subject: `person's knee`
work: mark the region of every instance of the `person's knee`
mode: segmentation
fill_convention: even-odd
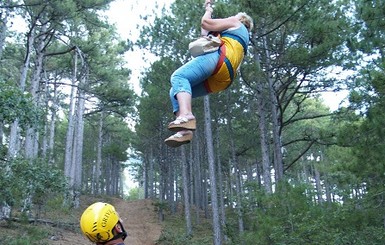
[[[185,79],[182,74],[181,74],[178,72],[174,72],[171,76],[170,81],[172,85],[176,84],[184,80]]]

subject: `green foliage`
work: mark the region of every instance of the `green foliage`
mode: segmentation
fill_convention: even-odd
[[[143,188],[135,187],[131,188],[129,190],[128,196],[124,199],[129,200],[136,200],[140,199],[141,196],[143,196]]]
[[[121,117],[117,117],[113,115],[110,115],[103,118],[103,127],[102,144],[101,148],[102,152],[102,160],[104,164],[102,167],[111,164],[112,160],[120,166],[123,166],[123,162],[127,161],[128,157],[127,149],[129,149],[133,137],[133,133],[130,129],[128,124]],[[95,167],[95,163],[98,147],[98,136],[99,138],[98,125],[101,114],[95,114],[89,116],[86,121],[84,132],[85,141],[83,148],[83,170],[87,173],[92,173],[92,169]],[[108,169],[102,169],[102,172],[107,175]],[[86,179],[91,178],[91,176],[86,176]]]
[[[47,236],[47,232],[45,229],[34,226],[21,225],[13,226],[10,225],[10,227],[5,227],[8,229],[12,229],[23,230],[23,231],[20,236],[15,236],[3,234],[0,235],[0,241],[3,242],[8,245],[46,245],[49,243],[41,241]]]
[[[8,82],[0,81],[0,116],[4,123],[8,123],[9,124],[18,119],[21,125],[25,127],[27,125],[35,125],[39,122],[39,118],[41,118],[42,112],[40,109],[35,106],[30,95],[30,94],[22,92],[21,90],[14,85]]]
[[[361,29],[358,31],[359,39],[358,46],[362,52],[363,51],[368,54],[376,54],[379,50],[383,50],[383,46],[385,33],[383,28],[385,25],[383,9],[384,7],[384,3],[380,1],[354,1],[356,7],[358,11],[355,13],[358,21],[362,21],[364,22],[357,26]]]
[[[122,118],[112,117],[107,117],[105,124],[105,132],[110,140],[106,140],[103,144],[103,148],[102,150],[104,154],[111,156],[118,161],[123,162],[128,159],[127,152],[126,152],[129,147],[131,138],[132,131],[128,127],[127,123],[124,122]]]
[[[161,201],[157,199],[154,203],[155,204],[153,204],[156,210],[169,210],[168,202],[162,201]]]
[[[0,164],[0,183],[2,187],[0,191],[0,202],[5,202],[12,207],[23,207],[23,201],[24,201],[28,198],[32,198],[32,204],[39,206],[47,203],[50,200],[61,194],[63,197],[66,190],[66,181],[62,171],[44,161],[40,160],[35,161],[32,163],[24,159],[14,159],[10,162]],[[30,207],[24,207],[28,209]]]
[[[199,224],[195,225],[194,229],[194,233],[190,236],[186,236],[186,232],[185,228],[186,226],[182,216],[176,215],[171,216],[167,216],[164,225],[161,236],[156,244],[163,245],[183,245],[187,244],[196,245],[202,245],[206,244],[208,245],[213,243],[211,232],[212,231],[210,223],[206,220]]]
[[[233,244],[240,244],[240,240],[247,244],[263,245],[268,244],[316,244],[320,245],[335,244],[367,244],[367,241],[371,241],[371,244],[381,244],[385,236],[383,232],[381,215],[376,210],[369,208],[365,208],[357,203],[347,201],[343,204],[331,203],[324,206],[315,205],[312,201],[312,196],[308,194],[309,187],[305,185],[299,185],[285,184],[281,183],[273,195],[267,195],[257,189],[255,193],[258,207],[251,207],[245,211],[246,223],[245,222],[246,230],[244,234],[239,237],[234,229],[236,226],[236,215],[228,215],[228,226],[227,234],[231,239]]]
[[[294,174],[298,172],[297,166],[293,165],[295,161],[298,166],[299,162],[298,159],[302,159],[311,154],[318,155],[325,150],[324,144],[336,144],[337,140],[335,136],[337,129],[332,127],[331,114],[326,106],[323,105],[319,98],[309,99],[304,100],[304,96],[295,96],[290,104],[286,109],[284,116],[285,124],[282,134],[283,137],[284,155],[287,166],[285,166],[287,171],[286,175]],[[305,152],[304,149],[308,149]]]
[[[141,81],[141,86],[143,91],[137,107],[138,111],[138,116],[135,127],[135,130],[137,137],[134,142],[134,147],[139,151],[143,149],[143,153],[147,151],[144,149],[149,149],[149,144],[155,144],[154,148],[158,148],[160,139],[155,138],[158,137],[166,138],[163,125],[166,125],[172,115],[172,111],[170,102],[168,98],[170,86],[169,80],[172,73],[178,66],[176,62],[169,58],[161,58],[160,60],[155,62],[152,66],[146,73],[144,77]]]
[[[171,57],[176,60],[185,61],[188,55],[188,51],[187,49],[189,41],[194,37],[198,37],[200,32],[199,19],[203,13],[200,7],[202,3],[198,3],[198,0],[187,0],[185,1],[176,1],[171,5],[172,13],[163,13],[163,15],[155,18],[155,20],[142,28],[140,39],[137,43],[140,47],[148,49],[153,53],[162,57]]]

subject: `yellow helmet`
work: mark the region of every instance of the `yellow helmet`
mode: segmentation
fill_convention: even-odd
[[[100,202],[96,202],[88,207],[83,213],[80,220],[80,226],[82,231],[87,238],[92,242],[97,243],[106,242],[110,240],[114,239],[114,235],[112,231],[113,231],[114,227],[119,221],[119,217],[113,206],[107,203]]]

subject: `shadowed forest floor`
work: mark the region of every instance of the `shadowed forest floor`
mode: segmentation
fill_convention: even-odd
[[[87,198],[82,198],[81,207],[77,210],[73,211],[66,215],[60,214],[56,217],[49,217],[45,215],[45,220],[58,220],[64,223],[72,224],[72,228],[66,229],[56,227],[52,227],[49,225],[39,225],[39,228],[43,228],[49,232],[44,234],[45,238],[39,241],[33,241],[32,244],[63,245],[68,245],[91,244],[82,234],[78,225],[81,214],[86,207],[94,202],[99,201],[108,202],[115,206],[115,208],[123,221],[125,229],[128,233],[128,236],[125,240],[125,244],[136,245],[154,245],[161,235],[162,227],[161,223],[158,220],[155,208],[152,200],[144,200],[126,201],[121,199],[107,197],[109,198],[101,198],[98,200],[91,200]],[[0,224],[0,237],[5,236],[9,239],[8,245],[12,243],[12,237],[18,237],[19,239],[30,229],[31,225],[23,228],[16,223],[11,226],[3,224]]]

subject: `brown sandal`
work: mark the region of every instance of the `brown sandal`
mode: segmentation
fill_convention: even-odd
[[[195,130],[196,128],[196,122],[195,118],[191,119],[185,118],[187,117],[180,117],[182,116],[178,117],[173,121],[169,123],[168,128],[168,129],[172,131],[177,132],[184,130]]]
[[[180,132],[178,132],[173,135],[164,140],[165,144],[171,147],[178,147],[184,144],[190,143],[193,137],[193,132],[191,131],[187,131],[182,133]]]

